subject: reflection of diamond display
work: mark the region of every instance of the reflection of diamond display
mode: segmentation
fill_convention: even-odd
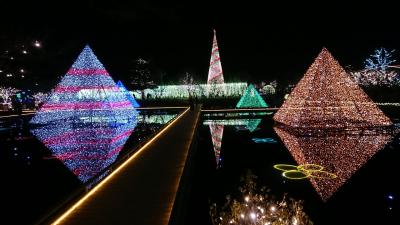
[[[293,165],[285,164],[276,164],[278,165],[274,165],[274,168],[278,170],[283,171],[282,176],[288,179],[304,179],[309,177],[321,179],[334,179],[338,177],[333,173],[328,172],[323,170],[324,168],[323,166],[315,164],[305,164],[297,166]]]
[[[336,174],[337,179],[319,179],[332,176],[323,172],[314,172],[314,177],[309,175],[309,179],[314,188],[324,201],[328,199],[372,157],[392,139],[393,129],[355,129],[339,129],[335,130],[331,129],[291,129],[286,126],[275,126],[274,129],[298,165],[315,164],[323,166],[325,171]],[[290,176],[297,174],[286,173]],[[309,170],[311,167],[304,167]]]

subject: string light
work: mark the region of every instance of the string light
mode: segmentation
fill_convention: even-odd
[[[335,179],[337,176],[333,173],[328,172],[323,170],[324,168],[323,166],[315,164],[306,164],[297,166],[286,164],[276,164],[278,165],[274,165],[274,168],[278,170],[283,171],[282,176],[289,179],[304,179],[310,177],[324,179]]]
[[[188,89],[190,89],[190,93],[194,96],[197,96],[206,98],[219,97],[239,97],[243,94],[247,87],[247,83],[243,82],[236,83],[210,84],[202,84],[180,85],[159,85],[155,88],[151,89],[144,89],[144,96],[151,96],[151,98],[160,99],[189,99],[189,94]],[[142,99],[142,94],[140,90],[135,90],[131,92],[134,95],[135,99]],[[217,89],[218,91],[213,92]]]
[[[377,129],[348,129],[340,131],[328,129],[327,130],[317,129],[291,129],[285,126],[275,126],[274,129],[285,145],[299,166],[289,165],[280,169],[282,170],[294,170],[298,171],[313,170],[308,174],[311,183],[324,201],[328,199],[370,159],[374,155],[392,139],[393,130]],[[330,173],[320,171],[318,171],[322,168]],[[333,176],[338,176],[333,179]]]
[[[208,75],[207,84],[223,84],[224,82],[222,67],[221,63],[220,58],[217,40],[216,37],[216,31],[214,30],[213,42],[211,56],[209,70]]]
[[[40,42],[36,40],[34,43],[34,46],[38,48],[42,47],[41,46],[41,43]]]
[[[211,123],[209,125],[213,147],[216,161],[217,167],[217,169],[220,165],[220,156],[222,141],[223,133],[224,129],[224,125],[221,125],[217,123]]]
[[[40,109],[32,119],[30,123],[38,124],[43,123],[45,124],[53,121],[66,120],[71,120],[77,122],[106,122],[115,121],[136,120],[137,113],[131,103],[123,92],[118,87],[104,67],[94,54],[90,47],[86,46],[80,54],[77,59],[67,73],[53,91],[45,104]]]
[[[84,183],[97,176],[116,160],[125,143],[133,131],[136,125],[136,121],[129,121],[128,123],[122,124],[101,124],[95,123],[78,125],[74,123],[66,122],[64,123],[50,124],[30,131],[51,151],[53,156],[63,162],[68,169],[72,172]]]
[[[253,142],[258,143],[276,143],[278,142],[274,139],[272,138],[252,138]]]
[[[261,123],[262,119],[215,119],[211,120],[205,120],[203,121],[203,125],[217,124],[219,125],[238,126],[244,126],[246,130],[249,130],[250,132],[254,132],[257,128],[260,123]]]
[[[210,62],[207,83],[209,85],[211,85],[211,89],[208,90],[207,93],[215,96],[224,91],[224,89],[221,89],[221,86],[217,87],[216,85],[224,84],[224,81],[222,68],[216,36],[216,31],[214,30],[213,42]],[[215,155],[217,163],[217,167],[219,166],[220,158],[220,154],[222,142],[223,133],[224,125],[220,125],[215,122],[209,125]]]
[[[156,115],[152,114],[153,115],[143,115],[139,117],[138,118],[138,122],[145,124],[161,124],[161,125],[165,124],[177,116],[177,114],[160,114]]]
[[[137,108],[141,106],[137,102],[134,97],[126,88],[122,83],[123,82],[119,81],[118,80],[117,85],[120,89],[125,95],[129,101],[130,101],[133,106],[133,107]]]
[[[243,95],[239,101],[236,106],[236,108],[253,108],[268,107],[267,103],[264,101],[252,84],[250,84],[247,88]]]
[[[324,47],[321,52],[294,89],[274,116],[275,121],[294,127],[319,128],[334,128],[355,127],[378,126],[388,126],[392,125],[391,121],[383,113],[351,78],[327,50]]]

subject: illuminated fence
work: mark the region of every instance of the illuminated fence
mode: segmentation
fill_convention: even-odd
[[[165,85],[159,86],[154,89],[145,89],[144,94],[145,98],[154,99],[165,99],[169,98],[174,99],[185,99],[189,98],[189,92],[192,96],[200,98],[207,98],[230,97],[239,97],[243,94],[247,87],[247,83],[243,82],[241,83],[235,83],[213,84],[185,85]],[[142,94],[140,90],[137,90],[132,92],[136,99],[142,99]]]

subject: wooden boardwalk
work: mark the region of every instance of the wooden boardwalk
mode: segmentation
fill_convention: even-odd
[[[193,111],[188,110],[179,118],[158,134],[152,142],[145,145],[134,155],[130,158],[110,175],[89,192],[73,206],[52,223],[56,224],[85,224],[83,225],[100,224],[114,225],[121,224],[146,225],[167,225],[170,219],[171,213],[183,171],[196,126],[200,116],[200,109],[198,108]]]

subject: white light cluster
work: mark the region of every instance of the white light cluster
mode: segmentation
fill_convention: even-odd
[[[188,89],[190,88],[192,90],[193,96],[197,96],[200,98],[206,98],[229,97],[239,97],[243,94],[247,87],[247,83],[243,82],[237,83],[211,84],[199,84],[188,87],[188,85],[161,85],[154,89],[144,89],[144,96],[152,96],[149,98],[156,99],[189,99],[189,94]],[[137,100],[142,98],[142,94],[140,90],[136,90],[131,92]],[[219,90],[221,91],[214,91]]]
[[[249,181],[247,180],[247,184],[239,189],[245,196],[241,199],[236,199],[230,196],[226,198],[227,202],[221,207],[217,207],[214,203],[210,211],[213,222],[213,224],[224,225],[229,225],[233,224],[242,225],[264,225],[268,224],[291,225],[309,225],[313,224],[303,209],[302,201],[296,201],[296,200],[284,197],[280,200],[276,200],[265,188],[258,188],[256,184],[253,180]]]
[[[176,117],[177,114],[158,114],[156,115],[152,114],[148,115],[144,114],[145,115],[141,115],[138,117],[138,121],[139,123],[150,124],[160,124],[162,125],[167,123],[171,120]]]

